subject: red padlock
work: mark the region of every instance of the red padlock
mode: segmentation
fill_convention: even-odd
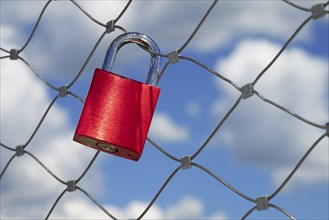
[[[110,45],[105,58],[102,69],[96,69],[91,84],[80,118],[73,140],[80,143],[99,150],[128,159],[135,160],[139,160],[143,150],[153,115],[160,92],[160,88],[155,86],[158,79],[158,71],[160,64],[160,56],[151,55],[151,60],[149,72],[147,76],[146,83],[144,83],[110,72],[118,50],[124,45],[128,43],[135,43],[145,49],[159,54],[160,50],[154,41],[144,34],[132,32],[134,33],[126,33],[116,38]]]

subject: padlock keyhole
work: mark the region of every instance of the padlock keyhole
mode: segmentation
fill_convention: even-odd
[[[98,143],[95,145],[103,150],[108,151],[106,152],[114,153],[118,152],[118,149],[114,146],[110,144],[104,143]]]
[[[116,147],[110,144],[106,143],[102,143],[98,142],[95,140],[91,138],[83,137],[79,138],[80,142],[86,145],[93,147],[97,147],[103,150],[111,153],[115,153],[119,151]]]

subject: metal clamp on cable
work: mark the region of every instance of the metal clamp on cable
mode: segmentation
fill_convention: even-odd
[[[251,83],[249,83],[247,84],[240,88],[242,89],[240,90],[242,95],[242,98],[245,99],[250,97],[253,96],[254,92],[253,91],[253,87]]]
[[[24,155],[24,145],[20,145],[16,147],[16,156],[19,157],[23,155]]]
[[[315,20],[325,16],[327,12],[326,12],[324,8],[324,4],[317,4],[311,7],[312,17]]]
[[[71,192],[76,190],[76,184],[75,180],[71,180],[67,182],[67,188],[68,192]]]
[[[19,51],[16,49],[11,49],[10,52],[10,59],[13,60],[17,60],[18,58]]]
[[[191,156],[189,155],[190,156],[186,156],[182,158],[181,158],[180,162],[181,160],[181,168],[184,169],[188,169],[192,167],[191,162]]]
[[[108,34],[114,31],[115,29],[115,21],[113,20],[109,20],[111,21],[107,22],[106,27],[106,33]]]
[[[68,94],[68,86],[67,85],[59,87],[58,92],[59,90],[59,95],[62,99],[62,97],[66,97]]]
[[[180,61],[179,54],[178,55],[178,50],[175,50],[173,51],[168,54],[169,58],[169,62],[170,64],[174,64]]]
[[[256,198],[257,210],[261,211],[263,210],[267,210],[269,207],[268,200],[268,196],[266,195],[267,196],[263,196]]]

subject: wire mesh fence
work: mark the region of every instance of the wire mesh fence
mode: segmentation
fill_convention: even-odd
[[[305,13],[305,19],[284,44],[277,54],[273,58],[255,78],[245,85],[240,85],[231,79],[219,73],[195,58],[183,55],[185,50],[207,20],[215,7],[220,7],[219,1],[213,1],[191,34],[179,48],[169,53],[159,54],[165,61],[158,82],[166,75],[168,67],[184,60],[200,67],[221,80],[231,86],[240,94],[233,104],[220,120],[201,145],[193,154],[179,158],[166,151],[166,148],[157,143],[156,139],[148,136],[147,141],[165,156],[176,163],[176,167],[170,174],[142,212],[135,219],[143,219],[157,200],[169,183],[175,178],[176,174],[192,167],[199,169],[207,174],[231,191],[246,201],[250,202],[250,209],[245,212],[241,218],[246,220],[255,210],[262,211],[273,209],[282,213],[287,217],[291,219],[296,219],[296,217],[283,207],[281,207],[272,201],[281,191],[294,176],[304,162],[321,141],[328,137],[329,133],[329,124],[315,122],[264,96],[258,89],[256,91],[256,85],[261,84],[261,80],[272,66],[285,51],[291,43],[301,31],[306,26],[313,20],[322,19],[329,14],[327,7],[329,2],[316,4],[309,8],[303,7],[296,3],[287,0],[283,0],[282,4],[287,4]],[[318,137],[299,160],[289,174],[274,192],[269,195],[261,196],[255,198],[247,195],[226,181],[202,164],[195,162],[195,159],[208,147],[209,143],[236,110],[242,102],[252,96],[258,98],[271,106],[308,125],[322,130],[323,134]],[[109,35],[113,35],[115,30],[119,30],[123,32],[128,32],[129,30],[119,25],[122,17],[129,13],[129,8],[134,6],[131,0],[127,2],[117,17],[113,18],[106,23],[101,22],[86,8],[82,7],[78,1],[71,0],[70,2],[74,9],[78,9],[82,13],[96,26],[103,28],[103,32],[98,38],[87,57],[71,81],[66,84],[60,86],[56,86],[45,78],[30,62],[28,57],[22,57],[22,52],[28,50],[32,40],[38,35],[38,30],[40,23],[47,15],[50,5],[56,6],[58,2],[49,0],[45,3],[42,9],[39,13],[35,24],[31,29],[31,33],[26,41],[21,48],[7,48],[6,45],[1,45],[1,49],[2,53],[1,60],[8,59],[12,61],[12,65],[17,65],[18,62],[22,63],[28,67],[31,73],[35,74],[43,84],[55,93],[54,96],[32,132],[25,142],[15,146],[8,145],[1,140],[1,150],[12,152],[11,156],[2,168],[0,176],[1,180],[5,179],[10,167],[15,165],[14,161],[19,160],[23,157],[29,157],[59,183],[66,187],[58,195],[44,217],[46,219],[52,218],[52,214],[65,195],[71,192],[78,191],[88,197],[101,210],[111,219],[118,219],[114,214],[93,197],[93,195],[79,185],[80,181],[84,179],[100,155],[100,151],[96,152],[84,169],[76,178],[68,179],[63,179],[49,168],[46,161],[42,161],[38,158],[37,153],[30,152],[29,148],[32,141],[38,138],[37,134],[44,121],[46,120],[49,112],[59,100],[63,99],[72,98],[84,103],[84,98],[79,96],[73,89],[74,85],[80,80],[85,71],[86,67],[90,62],[102,41]],[[2,71],[1,75],[8,74]],[[7,105],[3,101],[1,105]]]

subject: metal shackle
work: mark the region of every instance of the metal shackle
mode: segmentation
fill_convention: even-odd
[[[120,48],[126,44],[131,43],[135,43],[145,49],[155,53],[160,54],[160,50],[156,43],[148,36],[144,34],[136,32],[129,32],[119,36],[115,39],[113,41],[110,45],[107,51],[102,68],[104,70],[110,72],[116,57],[116,55]],[[153,54],[151,54],[151,58],[149,71],[145,83],[152,85],[156,85],[158,80],[159,69],[161,57]]]

